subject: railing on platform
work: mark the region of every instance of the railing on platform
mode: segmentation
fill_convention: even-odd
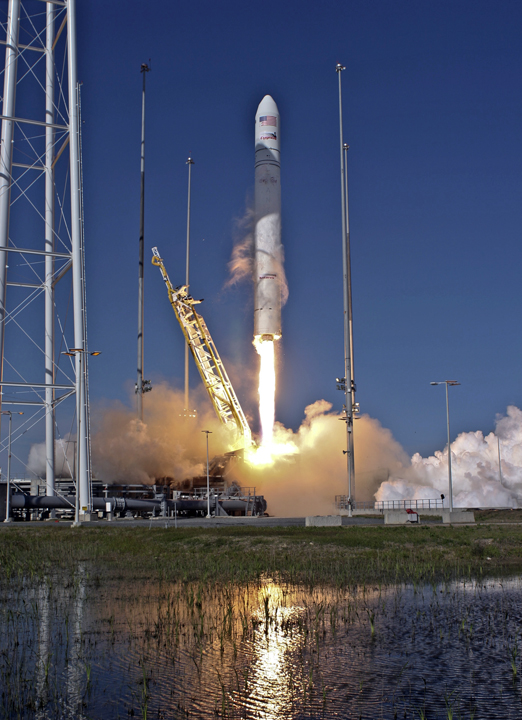
[[[408,509],[417,510],[442,509],[445,502],[441,499],[417,499],[415,500],[400,500],[378,501],[356,501],[351,503],[352,510],[374,510],[381,513],[385,510],[404,510]],[[348,509],[350,503],[347,495],[337,495],[335,498],[335,504],[338,509]]]

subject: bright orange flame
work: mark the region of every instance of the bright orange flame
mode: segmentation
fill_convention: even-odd
[[[262,439],[261,446],[268,450],[272,447],[275,416],[275,394],[276,386],[274,340],[262,340],[256,336],[254,343],[260,358],[259,387],[258,385],[259,398],[259,407]]]
[[[259,388],[259,406],[261,430],[261,442],[259,447],[250,449],[246,456],[247,461],[254,465],[263,465],[272,464],[277,456],[291,455],[297,452],[297,447],[292,443],[278,441],[274,434],[275,420],[275,398],[276,384],[274,339],[264,339],[260,336],[255,336],[254,345],[260,357]]]

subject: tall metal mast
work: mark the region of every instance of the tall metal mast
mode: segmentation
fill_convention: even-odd
[[[45,258],[45,381],[47,386],[45,390],[46,416],[46,494],[52,497],[55,493],[55,433],[54,424],[55,420],[54,407],[55,393],[53,387],[55,377],[54,362],[54,273],[55,262],[52,254],[47,254]],[[54,130],[52,126],[46,126],[45,132],[45,252],[50,253],[54,252]],[[52,124],[54,120],[54,58],[53,54],[55,9],[53,3],[46,4],[46,122]]]
[[[357,419],[359,411],[359,405],[355,400],[356,387],[354,369],[354,348],[353,325],[352,289],[351,266],[351,259],[350,236],[348,183],[348,156],[349,144],[343,143],[344,157],[345,181],[345,202],[346,224],[346,246],[347,268],[347,284],[346,288],[348,307],[349,341],[350,373],[350,384],[348,389],[350,394],[350,402],[352,410],[352,420]],[[354,465],[354,437],[352,431],[351,438],[352,466],[353,491],[355,482]]]
[[[83,431],[78,436],[77,446],[79,495],[80,501],[80,513],[90,510],[88,466],[88,451],[89,445],[85,398],[85,373],[81,355],[86,351],[85,345],[83,271],[82,224],[80,188],[80,140],[76,43],[76,0],[68,0],[67,30],[69,118],[69,151],[71,194],[71,232],[73,289],[74,347],[82,352],[76,352],[75,363],[75,374],[81,378],[78,384],[80,396],[79,402],[80,414],[76,419]]]
[[[194,163],[193,159],[189,157],[186,164],[188,165],[188,192],[187,215],[187,228],[186,251],[186,275],[185,284],[187,287],[187,292],[189,292],[189,280],[190,258],[190,224],[191,202],[191,168]],[[184,406],[186,415],[190,416],[189,405],[189,349],[188,345],[185,345],[185,363]]]
[[[7,248],[9,243],[10,204],[11,200],[14,123],[15,108],[16,83],[18,52],[18,44],[20,13],[20,0],[9,0],[7,24],[4,81],[0,159],[0,249]],[[7,252],[0,252],[0,380],[4,380],[4,362],[6,311],[6,296]],[[0,394],[0,408],[2,400],[2,394]]]
[[[345,67],[340,64],[336,64],[336,71],[338,75],[339,97],[340,158],[341,176],[342,224],[343,289],[344,319],[344,377],[339,387],[343,389],[345,394],[345,415],[347,434],[347,448],[348,500],[350,509],[353,501],[355,472],[354,461],[353,419],[355,386],[353,382],[352,355],[353,338],[351,328],[351,288],[350,265],[349,231],[348,227],[347,188],[345,162],[345,150],[343,136],[342,96],[341,79],[341,74]]]
[[[55,418],[55,408],[76,392],[78,403],[77,425],[80,429],[78,447],[78,497],[80,511],[90,510],[89,481],[89,428],[86,418],[85,363],[79,358],[86,350],[82,198],[81,197],[76,26],[76,0],[63,2],[48,0],[45,5],[19,0],[9,0],[5,42],[4,86],[1,125],[0,174],[0,400],[5,405],[32,406],[15,432],[13,443],[32,426],[45,428],[46,461],[40,475],[45,478],[47,495],[55,494],[55,435],[63,437]],[[66,324],[68,292],[59,281],[66,277],[72,278],[73,324],[72,333]],[[75,348],[76,364],[65,366],[65,359],[56,353],[58,345],[63,349]],[[15,95],[23,111],[15,111]],[[22,31],[25,44],[17,42]],[[0,445],[0,452],[5,451],[5,439]],[[70,433],[70,415],[65,425]],[[72,415],[76,409],[69,404]]]
[[[146,390],[144,388],[143,372],[144,360],[144,340],[143,336],[144,328],[144,217],[145,195],[145,105],[146,83],[146,75],[150,70],[149,66],[145,63],[141,65],[141,72],[143,76],[142,95],[142,117],[141,140],[141,183],[140,208],[139,264],[138,293],[138,339],[137,376],[136,390],[137,396],[137,408],[138,418],[143,422],[143,394]]]

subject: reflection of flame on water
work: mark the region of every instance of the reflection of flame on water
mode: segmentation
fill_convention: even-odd
[[[304,608],[295,605],[287,606],[285,595],[280,585],[269,582],[258,590],[259,606],[255,614],[259,622],[252,647],[251,688],[250,698],[254,700],[257,716],[266,720],[278,720],[289,715],[294,702],[294,674],[292,670],[294,659],[292,654],[303,642],[302,636],[284,631],[284,623],[297,618],[304,612]],[[263,704],[259,703],[259,698],[263,698]]]
[[[258,391],[259,395],[259,406],[261,430],[261,442],[259,447],[250,449],[246,456],[247,461],[253,465],[265,465],[272,464],[277,456],[293,455],[299,451],[293,443],[279,442],[274,431],[275,423],[275,396],[276,384],[274,336],[265,336],[270,339],[264,339],[264,336],[255,336],[254,345],[260,357],[260,366]]]

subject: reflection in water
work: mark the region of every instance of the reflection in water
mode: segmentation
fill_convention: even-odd
[[[123,717],[259,718],[263,720],[340,717],[373,720],[377,717],[449,717],[515,718],[519,716],[520,700],[518,639],[522,613],[520,580],[455,583],[418,588],[408,586],[350,590],[285,586],[269,578],[249,586],[98,581],[82,566],[71,579],[49,578],[37,588],[13,581],[0,595],[0,686],[7,689],[1,697],[0,717],[95,719],[111,720]]]
[[[251,671],[251,698],[255,699],[249,706],[258,710],[257,716],[266,720],[274,720],[285,717],[291,717],[294,700],[294,681],[295,665],[292,657],[303,645],[303,636],[287,633],[283,629],[296,623],[304,608],[286,604],[287,595],[280,586],[271,581],[258,590],[259,607],[256,614],[259,624],[250,645],[252,654]]]
[[[84,718],[82,706],[86,671],[83,656],[82,633],[82,625],[86,591],[85,566],[81,563],[77,570],[75,591],[69,601],[70,614],[68,618],[68,625],[70,629],[68,635],[68,645],[67,649],[68,661],[65,672],[66,676],[67,695],[64,717],[74,720]]]
[[[50,645],[51,623],[50,590],[47,583],[43,583],[37,590],[37,603],[39,619],[38,628],[38,645],[36,665],[36,686],[37,710],[36,717],[40,720],[46,719],[46,708],[48,704],[48,699],[49,679],[48,675],[51,649]]]

